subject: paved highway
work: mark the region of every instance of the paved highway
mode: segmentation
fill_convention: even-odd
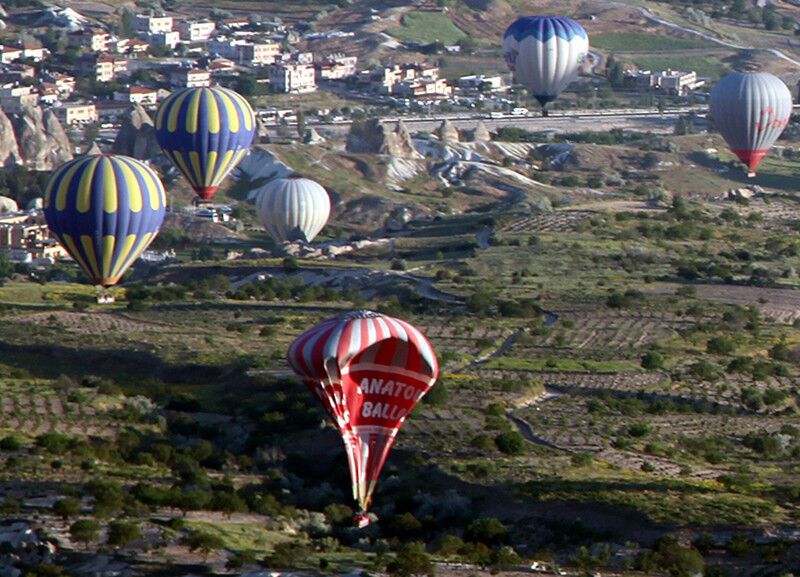
[[[616,128],[657,133],[671,133],[679,117],[693,111],[703,113],[704,109],[688,109],[667,110],[663,114],[656,111],[629,110],[625,111],[589,111],[554,113],[547,117],[530,115],[526,116],[505,116],[501,118],[478,118],[466,115],[452,115],[385,117],[381,120],[392,124],[401,118],[411,131],[422,131],[431,132],[440,126],[443,120],[447,119],[459,130],[473,130],[479,121],[483,122],[491,132],[501,127],[511,126],[533,131],[572,132],[591,131],[603,131]],[[349,130],[351,121],[342,121],[334,123],[314,123],[309,125],[322,132],[344,134]]]

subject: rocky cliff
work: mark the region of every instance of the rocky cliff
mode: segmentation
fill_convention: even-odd
[[[14,131],[14,127],[8,117],[0,109],[0,164],[4,167],[9,167],[22,164],[22,160]]]
[[[396,158],[413,159],[421,159],[422,155],[415,148],[412,137],[402,121],[398,121],[393,130],[390,129],[376,118],[374,118],[364,123],[353,123],[347,141],[347,151],[355,153],[368,153],[388,155]]]
[[[27,167],[38,171],[50,171],[73,158],[72,148],[65,130],[56,116],[51,110],[43,110],[39,106],[23,108],[21,112],[12,116],[11,123],[13,127],[19,154]],[[6,141],[6,148],[10,145],[10,141]],[[13,146],[11,152],[9,158],[13,157]]]
[[[142,160],[146,160],[161,154],[161,149],[156,139],[153,120],[142,106],[137,103],[123,119],[117,136],[112,146],[112,151],[117,154],[123,154]]]

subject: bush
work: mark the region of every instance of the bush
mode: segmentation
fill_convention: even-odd
[[[425,549],[425,544],[418,542],[413,542],[402,545],[398,551],[394,559],[388,563],[386,569],[391,577],[410,577],[414,575],[427,575],[431,577],[435,574],[435,567]]]
[[[509,538],[509,534],[508,530],[502,522],[496,518],[481,518],[470,523],[467,527],[465,533],[465,539],[468,541],[479,542],[491,546],[505,544]]]
[[[655,351],[649,351],[643,355],[641,359],[641,365],[644,369],[649,370],[658,370],[664,368],[664,360],[663,356],[659,353]]]
[[[142,538],[141,529],[137,523],[122,521],[114,521],[109,524],[108,545],[123,547]]]
[[[719,355],[730,355],[734,353],[736,349],[736,343],[732,338],[721,335],[710,338],[707,342],[706,348],[708,353]]]
[[[5,437],[0,441],[0,449],[7,451],[18,451],[22,448],[22,444],[21,440],[12,434]]]
[[[523,436],[518,431],[510,431],[499,434],[495,438],[495,443],[500,451],[509,455],[519,455],[524,453],[526,448],[526,442]]]

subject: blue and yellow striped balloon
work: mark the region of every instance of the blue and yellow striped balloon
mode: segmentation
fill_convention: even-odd
[[[208,200],[213,196],[221,182],[244,157],[253,140],[256,126],[254,112],[244,97],[229,89],[217,87],[209,88],[186,88],[173,93],[163,101],[157,113],[155,123],[156,137],[164,153],[187,179],[197,194],[203,199]]]
[[[148,166],[137,160],[126,156],[97,154],[80,157],[61,166],[53,174],[45,190],[45,217],[50,230],[61,245],[77,262],[94,284],[106,287],[114,285],[157,235],[166,211],[166,194],[158,175]]]

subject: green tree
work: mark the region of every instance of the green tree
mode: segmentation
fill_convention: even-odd
[[[210,553],[215,550],[222,549],[225,545],[225,544],[221,536],[198,530],[193,530],[185,540],[185,544],[193,551],[199,550],[207,558]]]
[[[65,520],[69,518],[77,516],[80,512],[81,503],[77,498],[71,497],[66,497],[61,499],[54,504],[53,509],[54,513]]]
[[[109,524],[108,545],[123,547],[142,538],[142,533],[140,527],[137,523],[124,521],[114,521]]]
[[[658,370],[663,368],[664,364],[664,360],[663,356],[659,353],[655,351],[649,351],[643,355],[641,359],[641,365],[644,369],[649,370]]]
[[[71,539],[76,542],[81,543],[86,547],[93,541],[96,540],[100,529],[100,525],[97,521],[89,519],[75,521],[70,527],[69,530]]]
[[[391,577],[411,577],[415,575],[425,575],[432,577],[435,575],[435,568],[428,553],[426,552],[425,545],[419,542],[413,542],[402,545],[398,551],[394,559],[388,563],[386,569]]]
[[[510,431],[508,432],[501,433],[495,437],[495,443],[500,451],[509,455],[519,455],[525,452],[526,444],[524,437],[517,431]]]
[[[508,530],[502,522],[496,518],[481,518],[470,523],[467,527],[465,534],[465,538],[469,541],[473,541],[483,543],[489,546],[503,544],[507,542],[509,534]]]
[[[708,353],[719,355],[730,355],[736,352],[736,343],[732,338],[724,335],[721,335],[710,338],[707,342],[706,348]]]

